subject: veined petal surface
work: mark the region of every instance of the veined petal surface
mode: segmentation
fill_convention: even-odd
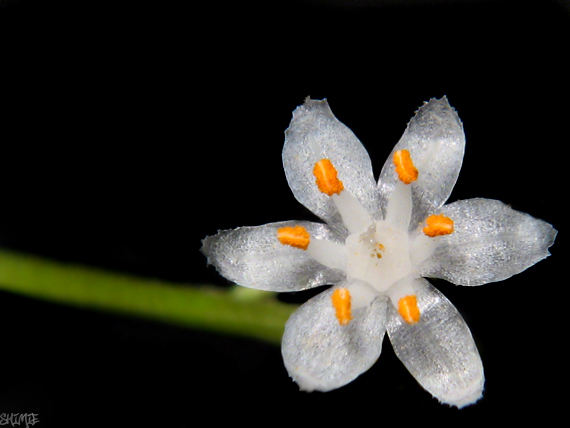
[[[352,319],[348,325],[339,325],[331,299],[335,286],[312,298],[300,307],[291,317],[286,324],[282,345],[282,353],[287,371],[303,391],[329,391],[340,387],[350,382],[373,365],[381,353],[382,342],[386,329],[386,299],[380,296],[372,300],[367,304],[352,311]]]
[[[500,201],[482,198],[475,198],[455,202],[443,207],[441,211],[453,220],[455,230],[452,234],[442,237],[436,251],[418,269],[420,275],[445,279],[455,284],[473,286],[506,279],[526,269],[549,255],[548,249],[554,242],[557,232],[549,223],[513,209]]]
[[[460,407],[473,403],[481,397],[484,383],[483,366],[470,330],[453,304],[427,281],[423,279],[415,279],[412,284],[415,291],[420,312],[420,321],[415,324],[407,324],[392,305],[388,305],[388,322],[387,331],[396,355],[420,384],[441,402]]]
[[[414,228],[429,215],[438,210],[448,199],[457,180],[463,159],[465,147],[465,138],[462,124],[456,112],[450,105],[446,97],[439,99],[433,99],[421,106],[408,125],[403,135],[392,151],[381,172],[378,184],[381,195],[383,208],[387,206],[387,202],[394,189],[398,179],[393,162],[393,156],[396,151],[405,149],[409,151],[414,165],[419,170],[419,176],[412,184],[413,211],[410,227]]]
[[[306,289],[325,284],[337,283],[345,278],[345,274],[338,270],[325,267],[308,256],[303,250],[281,244],[277,238],[277,229],[288,226],[303,226],[310,234],[312,238],[340,242],[338,235],[325,225],[306,221],[287,221],[252,227],[243,227],[232,230],[219,231],[216,235],[206,237],[203,241],[202,252],[208,257],[208,263],[214,265],[221,275],[242,286],[264,290],[280,292],[295,291]]]
[[[354,195],[373,218],[381,218],[380,203],[369,155],[354,133],[334,116],[326,100],[313,100],[307,99],[304,104],[298,107],[293,113],[293,117],[289,127],[285,133],[285,142],[282,155],[286,178],[297,200],[330,225],[346,233],[342,220],[332,199],[318,189],[313,172],[315,163],[323,159],[329,159],[338,172],[338,178],[342,181],[344,188]]]

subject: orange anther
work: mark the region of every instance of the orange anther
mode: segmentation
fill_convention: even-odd
[[[347,288],[337,288],[333,293],[331,297],[333,305],[336,311],[336,316],[340,325],[348,325],[352,318],[351,313],[351,296]]]
[[[399,299],[398,304],[398,311],[406,323],[411,324],[415,324],[419,321],[420,317],[420,312],[417,304],[417,300],[415,295],[409,295]]]
[[[337,171],[329,159],[323,159],[317,162],[316,161],[313,172],[316,178],[316,183],[320,191],[330,196],[334,194],[339,194],[344,188],[343,183],[337,177],[338,173]]]
[[[277,236],[279,240],[283,245],[287,245],[304,250],[307,249],[310,242],[310,235],[308,231],[302,226],[286,226],[288,227],[279,228],[277,231]]]
[[[409,184],[414,181],[418,178],[418,171],[415,167],[412,161],[410,154],[408,150],[402,149],[404,150],[399,150],[394,153],[393,159],[399,179],[405,184]]]
[[[427,226],[423,228],[423,233],[429,237],[435,237],[443,235],[447,235],[453,233],[454,229],[454,222],[451,218],[447,217],[442,214],[437,215],[430,215],[426,220]]]

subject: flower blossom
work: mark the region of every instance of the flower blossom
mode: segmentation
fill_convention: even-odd
[[[550,224],[515,210],[500,201],[480,198],[462,200],[444,205],[456,182],[464,155],[465,140],[462,123],[445,97],[428,101],[417,112],[387,160],[376,184],[368,154],[351,130],[334,117],[326,100],[307,100],[294,111],[291,123],[285,134],[283,162],[287,180],[297,200],[325,222],[289,221],[223,231],[204,239],[202,251],[223,276],[242,286],[278,292],[292,292],[328,284],[333,286],[305,302],[287,321],[282,342],[282,353],[286,370],[303,391],[328,391],[346,385],[372,366],[380,356],[383,338],[386,332],[398,357],[421,386],[443,403],[460,407],[474,403],[482,396],[484,377],[482,362],[467,324],[453,305],[423,277],[441,278],[458,285],[474,286],[503,280],[524,270],[549,255],[548,249],[554,242],[556,231]]]

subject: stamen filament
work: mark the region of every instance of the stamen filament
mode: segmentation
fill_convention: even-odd
[[[355,233],[360,231],[372,223],[372,219],[366,210],[358,200],[348,190],[344,190],[341,194],[333,195],[332,199],[336,206],[342,218],[343,222],[350,233]]]

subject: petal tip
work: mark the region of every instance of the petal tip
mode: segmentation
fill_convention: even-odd
[[[445,131],[445,133],[455,135],[455,137],[464,142],[463,126],[456,110],[450,104],[447,97],[443,96],[442,98],[432,98],[428,101],[425,101],[416,111],[414,117],[409,121],[407,132],[411,127],[415,128],[420,127],[432,128],[434,124],[439,124],[436,128],[440,133]],[[425,137],[434,138],[434,135]]]
[[[293,112],[293,120],[297,120],[302,118],[311,114],[328,114],[332,115],[332,111],[331,111],[326,98],[321,100],[311,99],[309,95],[305,99],[303,104],[298,106]]]
[[[449,112],[454,115],[457,115],[456,111],[450,104],[448,99],[446,95],[442,96],[444,97],[438,98],[432,98],[428,101],[423,103],[425,104],[418,110],[426,109],[436,111],[440,114],[438,115],[443,115]]]
[[[457,392],[446,397],[437,397],[440,402],[447,405],[455,407],[459,409],[475,404],[483,397],[484,383],[484,379],[480,379],[475,381],[469,385]]]
[[[325,385],[316,377],[302,370],[298,367],[291,367],[285,362],[285,367],[292,381],[296,383],[300,391],[309,393],[316,391],[325,392],[335,388],[330,388]]]
[[[205,238],[201,240],[202,247],[201,245],[200,250],[200,251],[206,258],[209,266],[211,264],[210,261],[209,255],[210,255],[212,236],[206,236]]]
[[[307,96],[304,101],[303,106],[308,107],[312,107],[316,105],[319,105],[328,104],[328,102],[326,98],[320,99],[322,100],[313,99],[309,96]]]
[[[448,99],[446,95],[444,95],[439,99],[435,99],[434,97],[434,100],[438,101],[438,102],[447,107],[451,108],[451,106]]]

